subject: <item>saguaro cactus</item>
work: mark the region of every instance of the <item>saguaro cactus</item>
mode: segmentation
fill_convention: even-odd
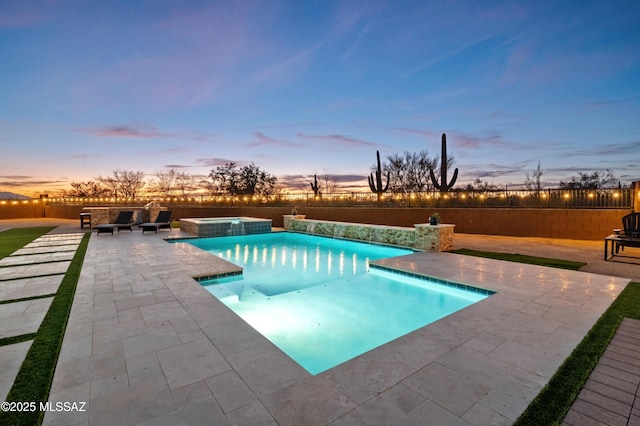
[[[452,188],[456,181],[458,173],[458,168],[455,169],[451,182],[447,183],[447,163],[446,138],[446,134],[442,133],[441,154],[441,161],[440,180],[439,184],[432,169],[429,170],[431,179],[434,186],[437,189],[442,193],[446,193]]]
[[[390,172],[387,173],[387,183],[383,188],[382,179],[382,173],[379,150],[377,152],[377,169],[375,173],[376,176],[374,181],[373,173],[372,172],[368,178],[369,186],[372,192],[377,194],[378,201],[382,200],[381,199],[381,195],[388,190],[390,179]]]
[[[315,174],[314,176],[314,182],[312,183],[310,183],[311,188],[316,196],[321,195],[320,189],[320,185],[317,180],[317,176]]]

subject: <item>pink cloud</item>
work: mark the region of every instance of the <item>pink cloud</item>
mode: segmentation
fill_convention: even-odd
[[[155,127],[145,123],[136,123],[129,126],[115,126],[96,128],[81,128],[73,129],[73,131],[90,134],[91,135],[101,137],[124,138],[141,138],[145,139],[152,138],[172,138],[178,135],[158,131]]]
[[[430,130],[423,129],[405,128],[396,128],[393,130],[396,130],[402,132],[420,135],[420,136],[424,136],[429,138],[433,138],[439,136],[440,136],[440,134],[432,131]]]
[[[252,148],[254,148],[265,145],[276,146],[290,147],[301,148],[301,145],[286,141],[269,137],[260,132],[254,132],[254,137],[255,135],[258,140],[245,146]]]
[[[301,138],[315,141],[330,142],[328,143],[338,144],[342,146],[346,145],[351,146],[363,146],[372,147],[379,146],[379,144],[354,138],[347,136],[335,134],[331,135],[310,135],[299,133],[296,135]]]
[[[198,165],[208,167],[222,166],[223,165],[234,162],[238,164],[240,164],[239,162],[228,159],[221,158],[215,157],[212,157],[208,158],[198,158],[195,160]]]

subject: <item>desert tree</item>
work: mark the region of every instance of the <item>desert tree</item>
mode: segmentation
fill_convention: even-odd
[[[340,187],[336,174],[331,174],[328,170],[324,170],[324,172],[319,176],[320,180],[320,184],[323,189],[324,193],[335,193],[340,191]]]
[[[388,156],[384,164],[383,169],[390,177],[389,190],[394,193],[406,193],[427,191],[433,188],[429,175],[429,170],[436,167],[438,159],[430,158],[427,150],[423,150],[418,152],[410,152],[406,151],[401,154],[393,154]]]
[[[167,170],[156,172],[154,173],[154,177],[149,183],[149,191],[163,197],[170,197],[174,195],[175,188],[176,184],[176,176],[177,174],[173,168]]]
[[[500,190],[498,186],[480,178],[476,178],[472,183],[467,184],[463,189],[470,192],[491,192]]]
[[[107,188],[99,182],[93,181],[89,181],[85,182],[71,182],[70,185],[73,188],[70,190],[64,191],[64,195],[72,197],[104,197],[109,195],[109,189]]]
[[[113,176],[99,176],[95,179],[97,180],[108,188],[112,196],[116,197],[120,196],[126,198],[135,198],[139,192],[145,185],[144,178],[144,172],[140,171],[132,171],[117,169],[112,172]]]
[[[208,187],[212,195],[220,195],[224,194],[237,196],[240,195],[274,195],[277,191],[277,178],[269,173],[261,169],[253,163],[240,167],[236,162],[230,162],[211,170],[210,177],[211,183]]]
[[[606,169],[604,170],[597,170],[591,173],[579,172],[578,176],[572,176],[568,182],[561,181],[559,185],[561,189],[601,189],[615,185],[618,179],[613,173],[611,169]]]
[[[196,177],[186,172],[180,172],[175,174],[175,188],[179,195],[185,197],[189,196],[191,192],[197,187],[196,181]]]
[[[535,190],[537,194],[543,189],[542,187],[541,178],[544,172],[541,165],[541,163],[539,160],[536,170],[533,170],[531,175],[527,171],[525,180],[524,185],[527,190]]]

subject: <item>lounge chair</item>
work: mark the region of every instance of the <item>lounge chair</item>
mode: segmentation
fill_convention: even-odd
[[[128,229],[132,232],[132,223],[133,211],[120,211],[114,223],[108,224],[101,224],[96,226],[97,231],[98,235],[101,233],[105,233],[109,232],[113,235],[114,228],[118,230],[118,232],[122,229]]]
[[[156,222],[148,222],[140,224],[139,227],[142,228],[142,234],[146,231],[155,231],[156,234],[159,229],[167,229],[171,230],[171,219],[172,211],[160,211],[155,221]]]

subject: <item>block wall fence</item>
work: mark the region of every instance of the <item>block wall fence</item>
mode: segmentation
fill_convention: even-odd
[[[411,227],[415,224],[427,222],[431,214],[436,211],[441,215],[442,223],[455,224],[455,233],[574,239],[587,240],[600,240],[612,233],[612,229],[622,227],[621,218],[632,211],[629,209],[525,209],[439,208],[435,209],[415,208],[404,208],[312,207],[298,206],[298,213],[306,215],[310,219]],[[275,227],[283,227],[283,215],[291,214],[291,207],[253,207],[249,206],[227,207],[169,205],[165,206],[173,212],[173,219],[193,217],[228,217],[243,216],[271,218]],[[79,215],[84,206],[68,204],[43,205],[32,202],[0,205],[0,219],[52,217],[56,218],[77,219],[79,225]]]

